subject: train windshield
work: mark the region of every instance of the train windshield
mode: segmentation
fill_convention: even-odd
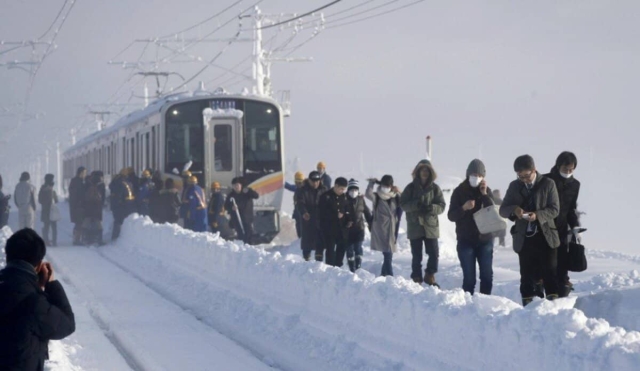
[[[204,168],[204,142],[203,138],[204,132],[202,114],[202,102],[196,101],[183,103],[172,107],[166,112],[166,163],[165,172],[171,172],[175,167],[181,172],[185,163],[192,161],[191,171],[201,172]]]
[[[244,153],[245,171],[247,176],[254,174],[265,174],[277,172],[282,170],[281,157],[281,137],[279,121],[279,110],[273,105],[268,103],[253,101],[246,101],[244,105],[244,116],[245,120],[244,135]]]

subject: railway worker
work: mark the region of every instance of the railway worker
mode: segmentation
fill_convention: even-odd
[[[102,245],[103,241],[102,235],[103,231],[102,223],[103,217],[103,196],[99,185],[102,183],[101,174],[95,170],[90,176],[87,184],[83,200],[84,210],[83,233],[83,241],[85,245],[91,245],[93,244]]]
[[[183,221],[183,227],[186,229],[192,229],[188,224],[188,220],[187,216],[189,207],[188,206],[189,202],[186,196],[187,192],[189,179],[191,178],[192,174],[190,171],[186,170],[182,172],[182,186],[181,199],[182,205],[180,209],[180,217]]]
[[[161,212],[160,207],[161,199],[160,194],[164,187],[164,182],[162,179],[162,174],[158,171],[154,171],[152,177],[151,181],[153,184],[149,205],[149,216],[154,223],[161,223],[160,218],[161,220]]]
[[[14,201],[19,211],[19,229],[28,228],[33,229],[35,224],[36,201],[35,200],[35,187],[30,182],[30,176],[28,172],[22,172],[19,183],[16,186],[14,193]]]
[[[135,176],[133,168],[129,167],[121,170],[120,174],[113,179],[109,186],[111,193],[111,206],[114,221],[112,233],[112,240],[119,238],[121,227],[126,217],[135,212],[136,207],[135,200],[134,187],[131,180]]]
[[[227,198],[225,204],[225,208],[231,218],[231,227],[235,229],[238,235],[238,239],[242,240],[245,244],[251,244],[253,233],[254,207],[254,200],[259,198],[259,194],[254,190],[245,185],[245,180],[241,177],[232,179],[232,189]]]
[[[44,183],[41,187],[38,196],[38,201],[41,205],[41,220],[43,224],[42,236],[48,246],[57,246],[57,222],[59,219],[59,212],[55,215],[52,214],[52,209],[57,210],[57,206],[53,205],[58,203],[58,197],[53,187],[54,185],[54,174],[47,174],[44,179]],[[52,233],[52,238],[49,240],[49,229]]]
[[[559,213],[555,220],[560,242],[557,255],[557,277],[559,288],[559,296],[564,297],[568,296],[573,287],[569,279],[568,272],[569,261],[568,246],[572,238],[575,238],[576,242],[580,243],[580,238],[578,231],[580,224],[577,209],[577,202],[580,189],[580,182],[573,175],[577,165],[577,158],[574,153],[565,151],[558,156],[555,164],[550,173],[544,176],[554,180],[557,189],[560,205]]]
[[[211,185],[211,192],[209,200],[208,211],[208,220],[210,228],[212,233],[220,232],[220,227],[222,223],[222,219],[225,218],[224,213],[224,206],[225,200],[224,196],[221,191],[221,186],[219,182],[213,182]]]
[[[441,188],[435,183],[437,175],[429,160],[421,160],[412,173],[413,181],[407,185],[402,193],[401,205],[407,216],[407,236],[410,240],[412,253],[412,272],[411,277],[413,281],[419,283],[423,282],[431,286],[439,286],[436,281],[435,276],[438,270],[439,258],[439,247],[438,243],[439,233],[439,221],[438,216],[443,213],[446,206]],[[423,278],[422,272],[423,244],[428,260]]]
[[[327,165],[322,161],[320,161],[316,167],[316,169],[322,178],[322,185],[324,185],[327,189],[331,189],[331,178],[327,172]]]
[[[294,184],[289,183],[285,181],[285,189],[290,190],[288,191],[294,192],[293,203],[294,201],[294,210],[292,216],[292,218],[295,222],[297,237],[301,239],[301,227],[302,219],[295,205],[296,203],[296,193],[298,189],[302,188],[305,182],[305,177],[303,173],[298,171],[294,175]]]
[[[518,179],[511,182],[507,191],[500,209],[500,214],[504,217],[516,222],[512,231],[514,251],[519,255],[521,282],[520,289],[523,305],[529,304],[536,295],[543,296],[542,292],[536,293],[536,284],[541,273],[544,281],[544,289],[547,299],[552,300],[558,297],[557,266],[557,249],[561,243],[556,229],[555,220],[559,213],[560,205],[557,188],[553,180],[537,172],[533,158],[527,154],[517,158],[514,163],[514,170],[517,174]]]
[[[138,187],[137,186],[136,199],[138,215],[139,214],[143,216],[148,216],[150,212],[150,204],[153,191],[155,187],[151,180],[151,174],[149,170],[144,170],[141,175]]]
[[[320,196],[328,190],[321,182],[321,175],[316,171],[312,171],[309,175],[305,183],[295,194],[296,200],[295,204],[298,212],[302,219],[301,228],[301,248],[303,253],[303,257],[306,261],[310,261],[311,252],[318,249],[322,252],[321,246],[322,238],[319,227],[318,206]]]
[[[5,249],[7,265],[0,273],[0,300],[2,310],[0,312],[0,370],[44,370],[44,364],[48,356],[48,344],[50,340],[64,338],[75,332],[75,318],[70,304],[62,286],[55,278],[52,266],[43,261],[46,254],[45,242],[32,229],[23,229],[13,234],[7,241]]]
[[[206,220],[207,214],[207,208],[205,192],[198,184],[198,180],[196,176],[192,175],[188,180],[186,193],[185,195],[188,207],[187,217],[189,229],[195,232],[207,232],[207,224]]]
[[[164,188],[160,191],[158,203],[158,217],[157,223],[178,223],[180,217],[179,215],[179,211],[182,205],[182,202],[180,197],[180,193],[176,187],[172,178],[167,178],[164,183]]]
[[[1,229],[8,224],[9,214],[10,210],[10,206],[9,202],[11,195],[5,195],[2,191],[3,185],[3,181],[0,175],[0,229]]]
[[[397,248],[397,241],[399,225],[402,214],[400,190],[394,185],[394,181],[392,175],[384,175],[380,181],[376,179],[369,179],[369,183],[365,193],[366,197],[371,200],[373,205],[371,231],[371,249],[382,252],[383,256],[383,263],[381,271],[381,276],[393,276],[392,260],[393,254]],[[379,184],[378,189],[374,192],[374,185]]]
[[[492,267],[493,259],[494,236],[492,233],[483,235],[479,231],[473,216],[477,212],[482,208],[494,205],[493,194],[488,187],[485,179],[486,173],[485,165],[479,159],[474,159],[468,166],[466,173],[466,178],[452,193],[448,215],[448,219],[456,223],[457,245],[457,251],[463,274],[463,290],[473,295],[476,284],[476,262],[479,267],[480,273],[480,294],[491,295],[493,280],[493,271]]]
[[[372,219],[371,212],[359,190],[359,185],[358,180],[350,179],[348,184],[347,193],[347,202],[348,212],[352,217],[353,223],[349,226],[347,239],[346,250],[348,265],[351,272],[358,270],[361,266],[363,251],[362,247],[365,236],[365,222],[371,225]],[[342,266],[342,262],[344,257],[344,252],[341,248],[336,254],[337,266]]]
[[[344,251],[347,243],[348,228],[353,225],[353,221],[348,209],[348,204],[346,194],[348,183],[347,179],[340,177],[335,180],[334,187],[320,197],[318,208],[318,212],[321,234],[322,232],[322,248],[316,250],[316,261],[322,261],[324,251],[325,264],[332,266],[337,266],[336,255],[337,250]]]
[[[73,236],[73,245],[77,246],[82,244],[82,225],[84,217],[83,214],[83,205],[82,201],[84,193],[85,181],[87,173],[85,167],[81,166],[77,169],[76,176],[71,181],[69,187],[69,209],[71,222],[74,223]]]

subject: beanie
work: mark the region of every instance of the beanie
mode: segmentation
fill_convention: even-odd
[[[466,177],[468,177],[473,174],[476,174],[482,176],[480,177],[485,177],[486,175],[486,169],[484,164],[481,160],[477,159],[473,159],[468,166],[466,173]]]

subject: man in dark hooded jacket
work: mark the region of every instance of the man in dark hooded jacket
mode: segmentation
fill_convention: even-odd
[[[232,180],[232,190],[227,197],[224,207],[231,217],[231,226],[235,229],[238,234],[238,238],[247,244],[251,244],[253,236],[254,204],[254,200],[259,198],[259,194],[254,190],[246,186],[243,178],[239,177]],[[241,220],[237,219],[239,214]]]
[[[70,219],[73,224],[74,222],[73,237],[73,245],[82,245],[82,237],[83,231],[82,226],[84,219],[83,211],[84,207],[83,202],[85,187],[85,179],[87,175],[87,170],[82,166],[77,169],[76,176],[71,181],[69,187],[69,203]]]
[[[45,361],[48,357],[48,341],[64,339],[75,331],[75,321],[73,312],[62,285],[55,278],[51,265],[42,261],[46,253],[45,242],[32,229],[24,229],[15,233],[8,239],[5,249],[7,265],[0,273],[0,371],[20,371],[43,370]]]

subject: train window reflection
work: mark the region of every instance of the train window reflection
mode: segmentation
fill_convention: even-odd
[[[197,102],[190,102],[179,105],[179,115],[174,115],[170,113],[175,109],[168,110],[166,117],[166,164],[165,171],[171,172],[173,168],[183,169],[182,168],[186,162],[193,161],[191,170],[202,171],[204,158],[204,147],[201,103]]]
[[[232,138],[232,125],[214,125],[214,147],[215,167],[215,171],[232,171],[232,158],[233,154],[232,149],[233,145]]]

